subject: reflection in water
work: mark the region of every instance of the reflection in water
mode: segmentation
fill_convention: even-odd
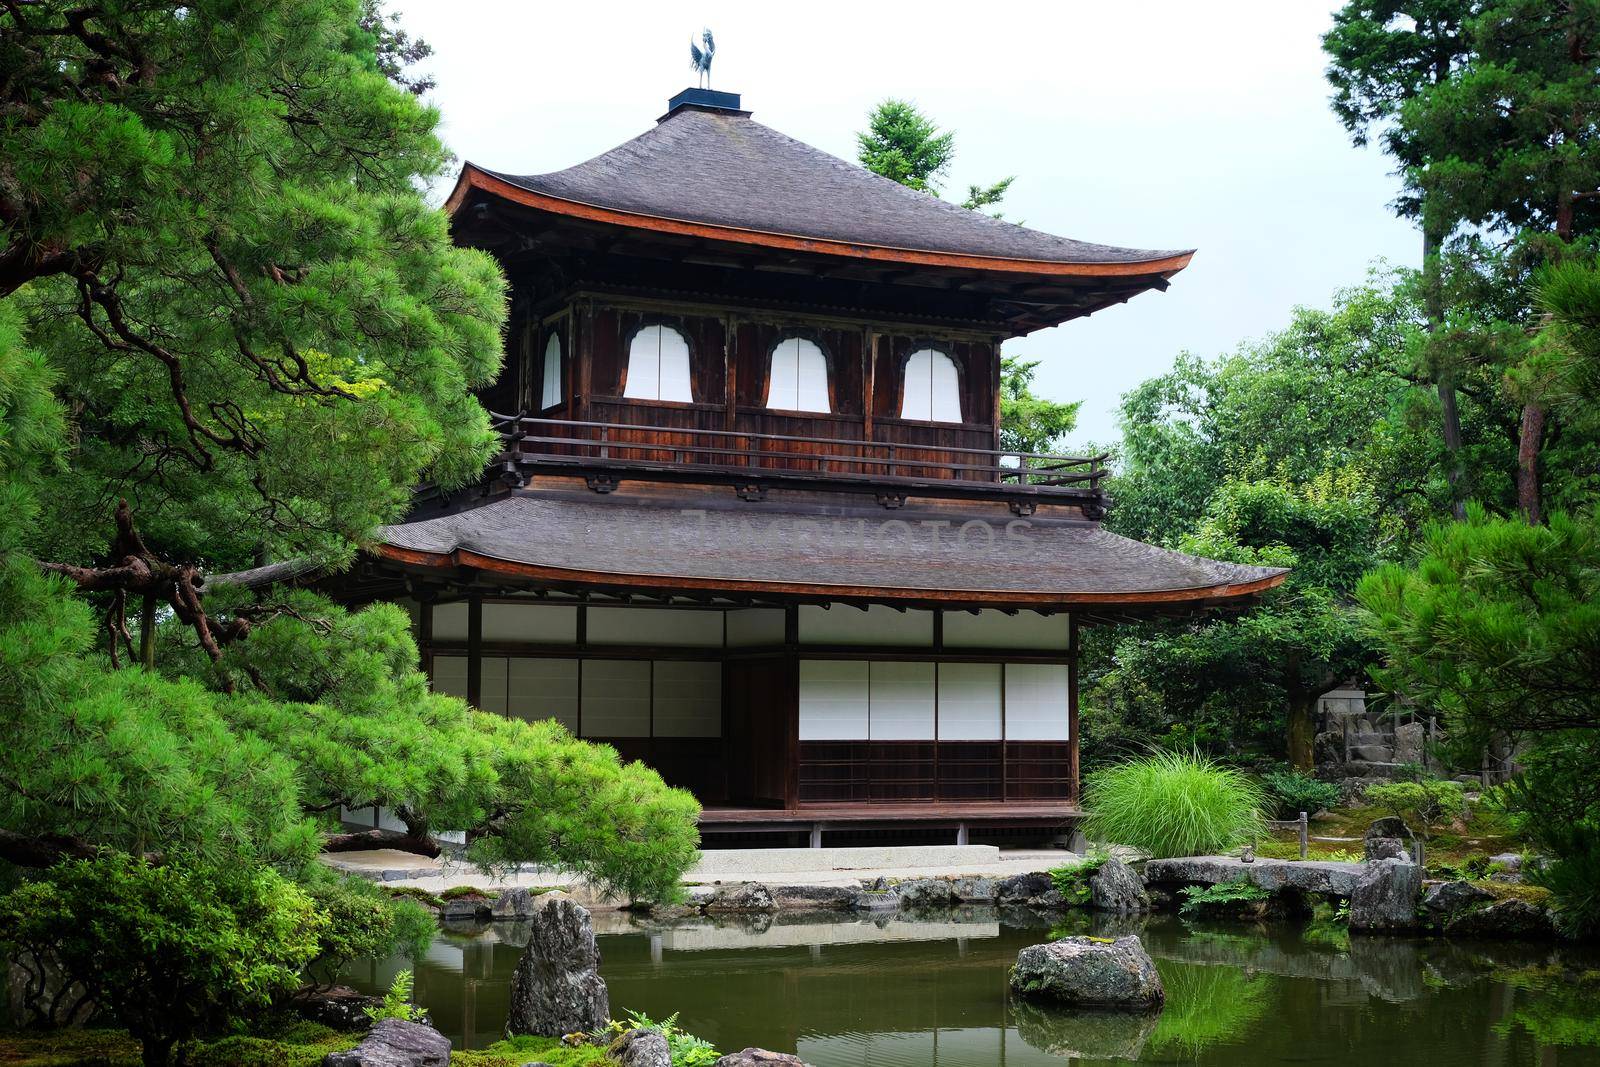
[[[755,1045],[798,1054],[817,1067],[992,1067],[1043,1067],[1077,1059],[1218,1064],[1479,1063],[1496,1066],[1600,1064],[1600,987],[1570,977],[1598,967],[1594,953],[1556,947],[1333,936],[1315,926],[1190,925],[1168,916],[1145,921],[1073,915],[1055,933],[1140,934],[1163,976],[1169,999],[1160,1015],[1139,1016],[1063,1011],[1013,999],[1005,982],[1018,950],[1051,936],[1051,918],[1021,910],[965,908],[915,915],[783,914],[655,923],[616,913],[595,915],[614,1014],[634,1009],[659,1018],[678,1011],[680,1024],[727,1051]],[[517,923],[443,932],[417,967],[416,997],[460,1047],[478,1048],[499,1039],[506,1016],[509,980],[528,935]],[[381,991],[404,960],[359,963],[349,977],[359,987]]]

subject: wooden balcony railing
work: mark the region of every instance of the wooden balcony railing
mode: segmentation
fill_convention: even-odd
[[[762,481],[797,479],[870,487],[959,488],[960,495],[1043,496],[1077,498],[1096,507],[1103,506],[1102,482],[1107,455],[1069,456],[952,446],[933,441],[871,440],[551,419],[514,415],[492,415],[493,424],[506,445],[501,460],[527,466],[613,470],[634,475],[706,473]]]

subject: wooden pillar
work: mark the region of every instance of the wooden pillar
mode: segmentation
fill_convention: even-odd
[[[482,708],[482,594],[472,594],[468,600],[467,677],[467,701],[473,708]]]
[[[1075,615],[1069,619],[1068,708],[1070,800],[1076,803],[1080,797],[1080,753],[1078,697],[1079,641],[1077,619]]]

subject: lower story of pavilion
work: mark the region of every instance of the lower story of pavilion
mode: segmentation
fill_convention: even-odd
[[[581,738],[609,744],[624,758],[641,760],[701,800],[703,833],[745,842],[803,839],[814,845],[899,830],[917,839],[965,842],[973,837],[1066,832],[1078,812],[1077,628],[1071,613],[808,604],[765,608],[676,603],[640,604],[547,594],[483,596],[411,605],[426,668],[436,690],[460,696],[484,710],[526,719],[555,719]]]

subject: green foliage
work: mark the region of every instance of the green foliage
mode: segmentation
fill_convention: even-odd
[[[711,1067],[721,1056],[710,1043],[684,1031],[677,1026],[678,1013],[674,1013],[663,1020],[652,1020],[646,1013],[629,1011],[625,1020],[610,1020],[605,1032],[615,1038],[635,1029],[653,1029],[659,1031],[666,1040],[671,1054],[672,1067]]]
[[[1273,807],[1273,817],[1280,820],[1296,819],[1301,811],[1312,815],[1339,802],[1342,793],[1336,784],[1319,780],[1306,773],[1290,768],[1268,771],[1261,775],[1261,783]]]
[[[1075,428],[1081,401],[1065,403],[1044,399],[1033,394],[1031,387],[1039,361],[1026,361],[1014,356],[1003,356],[1001,373],[1001,449],[1011,451],[1048,453],[1059,447],[1063,438]]]
[[[1263,792],[1247,775],[1194,753],[1159,752],[1097,771],[1088,778],[1083,802],[1088,815],[1083,830],[1094,840],[1139,848],[1157,859],[1220,852],[1264,835]]]
[[[1241,905],[1255,905],[1270,899],[1272,893],[1256,885],[1247,878],[1241,878],[1228,882],[1205,886],[1186,886],[1179,892],[1185,898],[1179,910],[1185,915],[1194,916],[1214,914],[1227,914],[1237,912]]]
[[[384,958],[399,951],[414,957],[421,955],[438,929],[432,913],[412,898],[392,895],[375,883],[356,876],[338,878],[316,873],[304,887],[327,921],[321,931],[316,955],[307,968],[307,975],[324,985],[332,985],[350,961],[360,958]]]
[[[1466,811],[1463,786],[1459,782],[1435,779],[1422,779],[1417,781],[1397,782],[1367,786],[1364,797],[1371,803],[1402,819],[1413,830],[1426,839],[1436,830],[1441,822],[1462,817]]]
[[[0,928],[12,946],[39,959],[50,957],[85,990],[90,1000],[109,1012],[143,1044],[144,1062],[152,1067],[168,1063],[176,1043],[221,1032],[299,987],[301,971],[315,955],[326,919],[305,892],[270,871],[199,867],[176,862],[158,866],[110,853],[99,860],[62,863],[0,898]]]
[[[1151,745],[1283,758],[1288,725],[1309,716],[1320,693],[1365,670],[1373,651],[1349,604],[1360,576],[1376,563],[1400,557],[1414,530],[1449,500],[1429,399],[1411,384],[1410,339],[1421,324],[1413,296],[1391,274],[1376,274],[1364,285],[1338,293],[1331,310],[1297,309],[1286,329],[1211,362],[1181,355],[1172,371],[1140,385],[1123,399],[1123,439],[1107,525],[1123,535],[1234,562],[1293,567],[1284,586],[1266,596],[1263,608],[1240,618],[1161,623],[1086,634],[1083,718],[1088,763]],[[1309,759],[1309,732],[1301,731],[1298,760]]]
[[[1089,904],[1092,894],[1088,879],[1110,858],[1105,853],[1091,853],[1078,861],[1053,868],[1048,872],[1055,888],[1065,899],[1069,905],[1081,907]]]
[[[858,162],[868,170],[911,188],[936,194],[954,157],[954,131],[940,132],[935,123],[909,101],[889,98],[877,105],[869,116],[867,129],[857,134]]]
[[[857,133],[858,162],[867,170],[913,189],[938,195],[955,153],[953,131],[940,131],[935,123],[911,102],[889,97],[877,105],[869,115],[867,129]],[[1013,175],[986,186],[971,184],[962,206],[969,211],[999,204],[1015,179]]]
[[[1540,834],[1541,840],[1551,848],[1553,857],[1528,867],[1525,878],[1536,886],[1549,890],[1554,899],[1556,923],[1563,932],[1575,938],[1591,939],[1600,935],[1600,832],[1590,820],[1546,828]]]
[[[396,973],[380,1004],[366,1007],[364,1011],[368,1018],[374,1022],[386,1019],[396,1019],[404,1021],[417,1022],[426,1018],[426,1011],[411,1002],[415,976],[409,968]]]

